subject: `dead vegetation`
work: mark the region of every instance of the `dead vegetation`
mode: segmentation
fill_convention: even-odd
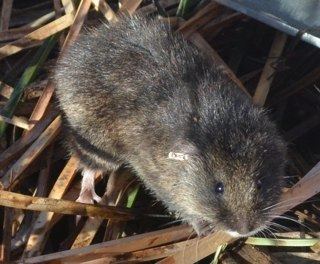
[[[177,16],[178,0],[161,0],[155,5],[149,1],[130,0],[114,1],[94,0],[28,1],[18,3],[12,0],[2,0],[0,39],[1,112],[0,121],[0,176],[1,186],[0,195],[2,234],[1,263],[127,263],[145,261],[161,263],[194,263],[205,258],[205,263],[296,263],[320,261],[320,205],[319,201],[320,179],[319,102],[320,50],[275,30],[252,19],[211,1],[205,1],[190,12],[186,19]],[[120,171],[107,177],[97,176],[97,189],[105,196],[101,205],[88,205],[74,202],[79,192],[78,161],[75,157],[69,157],[61,142],[61,122],[59,113],[54,106],[54,87],[48,80],[49,70],[57,58],[78,36],[84,23],[95,25],[101,20],[116,23],[120,13],[131,14],[136,12],[152,16],[159,12],[164,20],[202,50],[205,54],[219,65],[237,85],[253,98],[254,103],[268,108],[272,119],[276,121],[290,147],[287,175],[287,188],[283,191],[282,204],[274,214],[283,216],[276,221],[274,233],[255,238],[237,240],[219,231],[201,239],[195,236],[190,227],[183,225],[170,226],[173,219],[148,194],[129,171]],[[75,215],[89,216],[75,225]],[[184,14],[180,4],[178,14]]]

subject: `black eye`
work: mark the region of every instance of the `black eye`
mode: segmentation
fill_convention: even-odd
[[[215,187],[215,192],[218,194],[223,194],[224,190],[224,186],[222,182],[218,182]]]
[[[261,180],[258,180],[257,183],[257,189],[260,190],[261,190],[262,186],[262,184]]]

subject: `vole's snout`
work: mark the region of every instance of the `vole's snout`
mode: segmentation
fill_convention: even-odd
[[[228,230],[228,233],[236,237],[244,237],[252,235],[256,233],[261,229],[259,226],[248,219],[244,217],[245,218],[241,218],[235,219],[230,226],[230,230]]]
[[[259,211],[255,211],[255,212],[244,213],[242,214],[230,215],[230,220],[225,223],[225,231],[231,235],[235,237],[246,237],[255,235],[266,228],[267,228],[268,224],[267,220],[263,217]]]
[[[251,225],[247,219],[237,219],[237,220],[233,226],[234,227],[233,230],[234,230],[240,234],[244,234],[242,235],[249,233],[251,228],[250,227]]]

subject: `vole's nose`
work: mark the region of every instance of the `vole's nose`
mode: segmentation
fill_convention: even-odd
[[[233,231],[237,232],[240,236],[245,236],[251,232],[255,229],[254,225],[252,224],[248,218],[244,217],[237,217],[234,222],[233,222],[231,227]]]
[[[249,224],[247,219],[243,218],[242,219],[238,219],[236,228],[237,232],[241,235],[244,235],[250,232],[249,228]]]

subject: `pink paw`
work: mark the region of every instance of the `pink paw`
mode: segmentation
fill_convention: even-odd
[[[84,169],[82,172],[82,176],[83,176],[81,184],[81,190],[79,196],[76,201],[77,202],[89,204],[94,204],[94,201],[98,203],[102,202],[101,201],[101,197],[96,194],[94,187],[95,175],[95,171],[88,169]],[[79,220],[81,219],[81,215],[77,215],[76,218],[76,222],[78,225]]]

